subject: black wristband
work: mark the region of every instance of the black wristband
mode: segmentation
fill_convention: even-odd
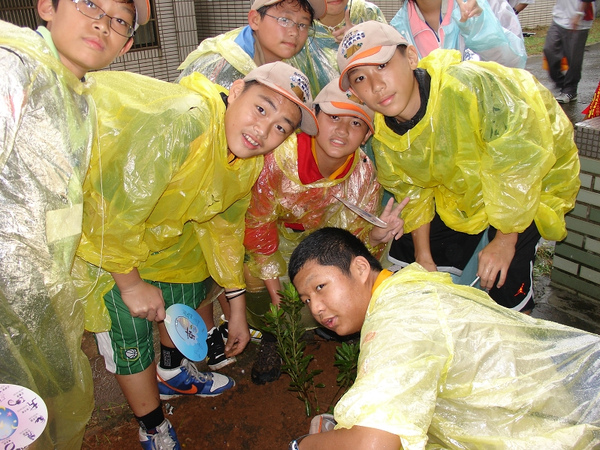
[[[225,291],[225,296],[227,300],[228,301],[229,301],[242,295],[246,292],[246,289],[245,289],[241,288],[243,289],[238,289],[227,291]]]

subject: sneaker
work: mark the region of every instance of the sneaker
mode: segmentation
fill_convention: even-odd
[[[183,359],[180,367],[173,369],[164,369],[159,366],[157,369],[157,376],[160,398],[163,400],[184,395],[193,395],[203,397],[211,397],[219,395],[235,386],[235,381],[229,377],[218,373],[210,372],[199,372],[195,365],[186,359]]]
[[[257,361],[253,364],[251,372],[251,379],[253,383],[260,385],[277,380],[281,374],[281,359],[277,351],[277,343],[275,337],[270,334],[264,334],[261,342]]]
[[[139,439],[143,449],[146,450],[182,450],[174,429],[168,419],[166,419],[158,426],[151,430],[144,430],[141,426],[139,430]]]
[[[221,333],[224,342],[226,343],[228,338],[228,321],[226,320],[224,315],[221,315],[220,324],[218,328]],[[260,343],[262,336],[262,332],[250,326],[249,325],[249,330],[251,338],[251,342]]]
[[[207,344],[208,348],[206,361],[210,370],[217,370],[233,363],[237,361],[235,357],[229,358],[225,356],[225,344],[221,332],[215,326],[207,333]]]
[[[577,99],[577,94],[570,94],[562,92],[555,97],[555,98],[557,102],[561,104],[565,104],[576,101]]]

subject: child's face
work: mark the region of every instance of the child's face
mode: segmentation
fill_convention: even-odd
[[[327,0],[327,16],[335,16],[343,14],[345,11],[345,9],[348,4],[348,0]]]
[[[358,147],[366,142],[371,133],[366,123],[362,120],[358,118],[350,116],[342,116],[330,115],[322,111],[317,114],[317,119],[319,126],[319,132],[316,138],[318,146],[329,158],[340,159],[342,163],[350,154],[355,152]]]
[[[233,154],[242,159],[265,154],[273,150],[283,142],[297,127],[301,120],[301,112],[299,106],[281,94],[261,84],[254,84],[244,91],[244,80],[237,80],[231,87],[228,99],[228,106],[225,116],[225,129],[228,147]]]
[[[414,46],[408,46],[403,54],[397,49],[392,58],[386,63],[378,65],[362,66],[355,67],[348,72],[351,90],[368,106],[375,111],[389,117],[396,117],[402,121],[410,120],[418,111],[420,106],[420,99],[419,88],[413,72],[417,68],[418,58]]]
[[[323,326],[341,335],[348,335],[360,331],[371,296],[370,290],[364,282],[364,278],[355,264],[351,265],[349,276],[335,266],[322,266],[312,259],[306,263],[294,278],[294,284],[302,301],[307,305],[314,318]]]
[[[290,58],[297,54],[305,44],[311,24],[311,16],[307,11],[303,10],[295,0],[289,0],[274,5],[267,10],[267,14],[262,19],[257,11],[251,10],[248,15],[249,25],[253,29],[263,51],[266,63],[279,61]],[[296,23],[305,25],[304,30],[299,30],[297,25],[293,25],[289,27],[284,27],[279,24],[277,18],[281,17],[288,19]]]
[[[52,7],[52,0],[40,0],[38,4],[38,11],[41,18],[47,22],[47,26],[60,57],[62,63],[80,79],[90,70],[95,70],[103,68],[112,63],[114,59],[128,51],[134,41],[118,34],[109,26],[110,20],[108,16],[95,20],[85,16],[78,11],[75,3],[70,0],[60,0],[56,10]],[[120,18],[132,25],[135,21],[135,10],[133,4],[122,3],[112,0],[93,0],[94,4],[103,10],[107,15]],[[80,0],[84,2],[90,0]]]

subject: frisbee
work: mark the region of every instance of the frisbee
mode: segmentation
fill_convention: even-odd
[[[206,326],[199,314],[192,308],[183,304],[173,304],[166,311],[166,317],[164,321],[167,331],[170,337],[179,351],[188,359],[192,361],[200,361],[204,360],[207,354],[207,331]]]
[[[7,449],[25,448],[37,439],[43,432],[46,426],[48,417],[48,413],[46,405],[40,396],[31,390],[22,386],[11,384],[0,384],[0,448]]]
[[[383,228],[387,227],[387,223],[374,215],[343,198],[333,195],[333,196],[351,210],[362,218],[366,220],[376,226]]]

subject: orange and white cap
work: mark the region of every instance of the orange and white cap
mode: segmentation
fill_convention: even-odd
[[[374,133],[374,128],[373,124],[374,116],[374,112],[369,108],[355,95],[350,91],[344,91],[339,88],[339,79],[337,78],[327,84],[320,92],[314,100],[314,105],[318,105],[321,110],[327,114],[331,115],[356,117],[364,121],[368,126],[370,130]]]
[[[136,31],[138,27],[147,23],[151,15],[150,2],[149,0],[133,0],[134,5],[136,10],[136,18],[134,28]]]
[[[388,62],[394,54],[398,45],[409,45],[408,41],[392,26],[376,21],[366,21],[351,28],[345,35],[339,46],[337,56],[337,60],[339,68],[341,74],[339,86],[343,91],[349,89],[350,85],[348,77],[348,71],[357,66],[372,65],[378,65]]]

